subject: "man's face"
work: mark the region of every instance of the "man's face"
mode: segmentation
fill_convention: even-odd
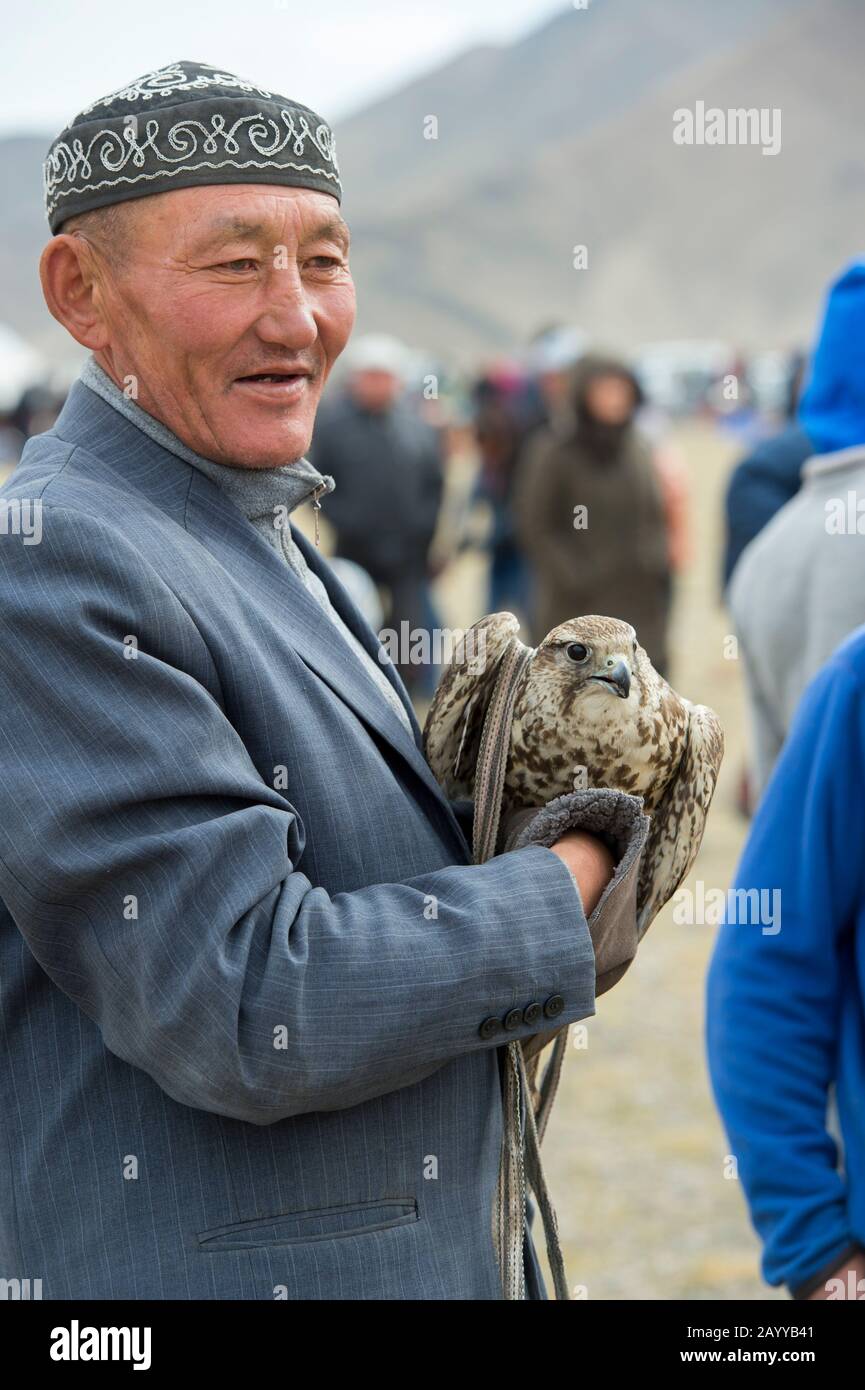
[[[348,264],[348,230],[333,196],[306,189],[241,184],[176,190],[140,200],[129,223],[131,234],[119,266],[106,272],[99,296],[109,335],[109,346],[95,357],[121,387],[195,451],[218,462],[259,469],[278,467],[302,457],[308,448],[322,388],[351,331],[355,315],[355,291]]]

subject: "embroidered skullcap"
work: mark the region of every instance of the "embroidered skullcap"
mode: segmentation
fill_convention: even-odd
[[[324,120],[307,107],[213,66],[180,60],[141,77],[83,109],[52,143],[43,166],[45,207],[52,234],[70,216],[169,189],[216,184],[267,183],[304,187],[328,193],[341,201],[341,186],[332,131]]]

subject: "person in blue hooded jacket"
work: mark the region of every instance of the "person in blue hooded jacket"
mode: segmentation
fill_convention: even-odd
[[[751,790],[756,799],[764,790],[807,684],[844,638],[865,621],[865,515],[859,516],[855,499],[862,498],[865,511],[865,260],[849,265],[831,288],[799,415],[815,452],[803,466],[801,487],[746,548],[735,569],[727,595],[745,671],[751,731]]]
[[[865,1298],[865,822],[865,627],[849,636],[809,685],[759,808],[730,893],[707,981],[707,1044],[711,1080],[755,1227],[764,1245],[762,1273],[770,1285],[786,1284],[795,1298]],[[826,1124],[833,1090],[842,1151]]]

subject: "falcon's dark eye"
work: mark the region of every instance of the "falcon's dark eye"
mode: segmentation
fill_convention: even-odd
[[[589,650],[584,644],[577,642],[567,644],[566,653],[570,659],[579,664],[585,663],[589,656]]]
[[[638,645],[637,640],[638,639],[634,638],[633,645],[633,653],[635,660],[638,652]]]

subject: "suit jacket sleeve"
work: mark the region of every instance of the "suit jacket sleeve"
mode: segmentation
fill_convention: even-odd
[[[840,655],[817,676],[804,696],[788,740],[757,813],[718,937],[708,983],[707,1040],[712,1083],[754,1222],[764,1244],[763,1273],[769,1284],[786,1283],[794,1290],[849,1249],[852,1239],[836,1146],[826,1127],[827,1094],[834,1077],[845,986],[855,981],[852,932],[863,894],[862,844],[865,840],[865,691]]]
[[[45,507],[41,545],[26,546],[18,536],[0,536],[0,762],[0,892],[32,953],[52,980],[99,1026],[107,1049],[145,1072],[180,1103],[262,1125],[304,1112],[344,1108],[419,1081],[454,1058],[532,1033],[528,1026],[490,1039],[479,1032],[482,1020],[557,993],[565,1000],[561,1023],[594,1013],[594,965],[591,941],[567,867],[548,849],[536,845],[478,866],[459,865],[332,896],[298,869],[307,832],[289,797],[264,782],[223,708],[218,676],[202,635],[166,581],[141,557],[133,538],[88,517]],[[339,813],[363,816],[364,807],[347,805]]]

